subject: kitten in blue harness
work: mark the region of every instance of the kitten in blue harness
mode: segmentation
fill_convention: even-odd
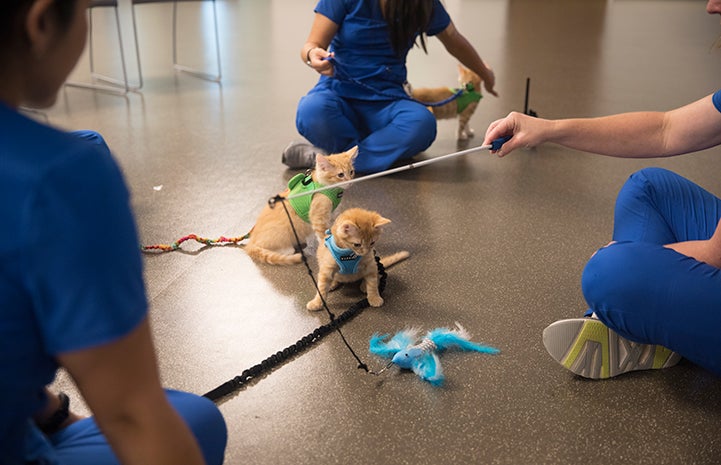
[[[307,305],[307,309],[313,311],[321,310],[328,291],[334,289],[341,283],[348,283],[361,280],[361,290],[366,293],[369,304],[374,307],[380,307],[384,301],[378,292],[379,280],[378,269],[375,259],[374,246],[384,226],[392,221],[375,212],[359,208],[351,208],[341,213],[336,219],[317,252],[317,259],[319,267],[318,276],[318,291],[315,296]],[[381,259],[381,263],[387,268],[409,256],[409,252],[401,251]]]

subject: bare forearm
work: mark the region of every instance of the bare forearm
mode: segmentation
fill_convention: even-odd
[[[464,65],[476,73],[482,79],[485,90],[491,95],[498,96],[494,88],[495,84],[495,75],[492,69],[488,67],[468,40],[457,30],[452,22],[451,22],[446,29],[437,36],[448,52]]]
[[[196,465],[204,463],[199,445],[186,425],[169,403],[160,383],[149,324],[147,318],[128,334],[113,342],[88,349],[59,354],[58,359],[71,375],[94,414],[97,423],[123,464],[189,464]]]
[[[456,40],[448,44],[446,48],[449,53],[465,66],[477,74],[485,81],[491,78],[489,69],[473,47],[463,35],[457,34]]]
[[[663,135],[664,123],[664,113],[658,112],[637,112],[587,119],[567,119],[547,122],[548,126],[546,141],[560,144],[564,146],[582,151],[623,158],[638,158],[668,156],[673,155],[669,150]]]

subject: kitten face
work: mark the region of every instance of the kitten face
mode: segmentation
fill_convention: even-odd
[[[465,67],[459,64],[458,66],[459,72],[459,81],[461,88],[465,88],[469,84],[473,84],[473,90],[479,93],[481,92],[481,84],[482,80],[480,78],[476,73]]]
[[[353,250],[357,255],[364,256],[371,252],[381,232],[381,227],[391,222],[389,219],[383,217],[375,212],[358,208],[354,208],[345,211],[338,217],[334,225],[333,234],[337,245],[340,247]]]
[[[358,147],[356,146],[347,151],[336,154],[326,155],[316,155],[315,175],[316,181],[324,185],[329,185],[348,180],[353,179],[355,172],[353,164],[358,152]]]

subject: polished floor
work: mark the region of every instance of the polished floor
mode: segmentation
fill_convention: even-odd
[[[586,259],[610,238],[614,196],[628,175],[643,166],[666,166],[720,195],[721,148],[667,160],[615,160],[546,145],[499,159],[481,151],[352,186],[340,206],[376,209],[393,221],[376,247],[381,255],[407,248],[412,257],[389,270],[383,308],[366,310],[342,327],[343,334],[364,362],[377,371],[384,362],[368,353],[368,341],[373,332],[392,333],[409,326],[426,329],[462,323],[476,340],[502,349],[499,356],[451,353],[442,358],[447,384],[437,388],[395,368],[375,377],[364,372],[335,333],[224,399],[220,406],[229,426],[227,464],[720,464],[721,379],[685,361],[668,370],[633,373],[600,383],[577,378],[552,361],[540,341],[543,328],[557,319],[580,316],[585,309],[579,281]],[[55,107],[38,116],[67,129],[94,129],[104,134],[126,174],[143,244],[168,243],[190,232],[210,237],[247,233],[263,205],[294,174],[280,163],[280,151],[297,136],[294,125],[295,104],[317,78],[297,57],[310,26],[315,0],[218,0],[222,84],[209,82],[172,70],[171,4],[138,5],[137,23],[144,87],[125,96],[66,87]],[[485,96],[470,124],[480,136],[491,121],[523,107],[526,78],[531,78],[529,107],[543,117],[597,116],[620,111],[673,108],[711,93],[721,85],[721,51],[713,47],[721,32],[718,17],[707,16],[702,0],[444,0],[456,24],[496,72],[500,97]],[[184,252],[145,256],[145,273],[164,385],[203,394],[327,323],[327,315],[304,310],[315,289],[304,266],[274,267],[255,264],[239,247],[189,248]],[[179,3],[179,59],[212,71],[215,65],[211,3]],[[433,38],[427,54],[411,52],[408,77],[415,86],[455,85],[455,62]],[[112,9],[94,12],[96,68],[108,74],[120,74]],[[129,0],[120,0],[120,20],[130,81],[138,82]],[[454,121],[441,121],[436,142],[417,161],[458,151]],[[329,305],[338,314],[362,297],[352,286],[331,294]],[[73,73],[73,81],[89,81],[87,56]],[[64,374],[57,383],[74,392]]]

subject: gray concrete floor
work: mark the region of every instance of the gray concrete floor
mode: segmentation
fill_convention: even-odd
[[[685,361],[668,370],[634,373],[604,382],[588,382],[565,371],[548,356],[540,340],[543,328],[557,319],[580,316],[585,308],[579,284],[585,260],[610,238],[614,197],[628,174],[650,164],[670,168],[719,194],[720,149],[667,160],[613,160],[546,145],[501,159],[480,152],[355,185],[346,194],[342,207],[359,206],[378,210],[393,221],[377,247],[381,254],[408,249],[412,258],[390,269],[383,308],[369,309],[343,327],[344,335],[370,368],[379,369],[383,362],[367,353],[368,338],[375,332],[394,332],[410,325],[426,329],[461,322],[477,340],[501,348],[500,356],[448,354],[442,359],[447,379],[445,387],[432,387],[412,374],[393,370],[375,378],[360,370],[336,333],[229,397],[220,406],[229,426],[228,464],[457,464],[708,464],[720,462],[721,379]],[[312,19],[313,0],[218,1],[224,79],[219,85],[172,71],[170,5],[164,4],[138,6],[138,22],[145,87],[124,97],[68,87],[46,116],[51,123],[70,129],[90,128],[104,133],[125,172],[143,244],[170,242],[190,232],[206,236],[240,235],[249,230],[264,203],[294,174],[279,163],[282,148],[295,137],[295,104],[318,78],[297,57]],[[673,108],[713,92],[720,86],[721,51],[711,48],[721,32],[718,17],[708,17],[702,0],[444,0],[456,24],[496,71],[500,98],[484,97],[471,123],[480,137],[491,121],[523,107],[526,77],[531,77],[530,107],[542,117],[598,116],[620,111]],[[254,264],[240,248],[229,247],[145,257],[145,271],[162,376],[166,386],[203,394],[327,322],[324,313],[308,313],[304,307],[315,291],[303,266],[280,268]],[[181,59],[211,68],[214,63],[210,4],[181,3]],[[433,38],[427,55],[412,51],[408,75],[415,86],[455,85],[455,63]],[[96,13],[96,46],[102,71],[119,74],[119,59],[110,10]],[[442,121],[436,141],[419,160],[457,151],[454,122]],[[120,1],[125,50],[131,76],[137,76],[128,1]],[[348,287],[331,295],[330,306],[338,314],[362,296]],[[72,77],[88,80],[86,57]],[[57,383],[73,391],[68,378],[62,374]]]

